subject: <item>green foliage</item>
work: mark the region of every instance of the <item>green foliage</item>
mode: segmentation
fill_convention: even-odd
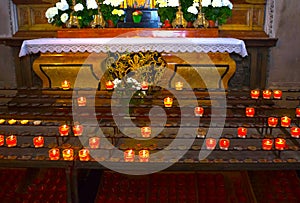
[[[225,6],[221,7],[214,7],[210,5],[211,6],[205,7],[203,7],[202,10],[205,15],[206,19],[209,20],[218,21],[218,24],[221,25],[227,22],[227,19],[232,16],[232,11],[229,7]]]
[[[180,0],[180,4],[182,8],[181,11],[182,9],[183,15],[185,20],[189,22],[194,22],[192,21],[196,20],[197,17],[198,16],[187,11],[188,8],[193,5],[194,1],[195,0]]]
[[[175,18],[177,9],[177,7],[161,7],[159,8],[158,9],[158,14],[160,18],[160,21],[163,22],[168,19],[171,23]]]

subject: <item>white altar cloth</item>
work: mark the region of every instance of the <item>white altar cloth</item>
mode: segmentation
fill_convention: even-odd
[[[88,52],[92,53],[109,52],[130,52],[147,51],[170,52],[202,52],[206,53],[211,52],[220,52],[237,53],[243,57],[247,56],[247,52],[244,41],[233,38],[142,38],[137,38],[45,38],[29,40],[24,40],[19,55],[21,57],[29,54],[44,53],[48,52],[52,53],[73,52]]]

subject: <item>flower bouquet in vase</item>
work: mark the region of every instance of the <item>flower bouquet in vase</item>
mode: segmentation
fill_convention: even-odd
[[[142,19],[143,13],[143,12],[139,10],[135,10],[132,14],[133,22],[136,23],[140,23]]]

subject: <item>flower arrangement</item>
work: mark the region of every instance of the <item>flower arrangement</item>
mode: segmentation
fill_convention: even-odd
[[[228,0],[202,0],[202,10],[204,14],[205,12],[205,16],[207,20],[212,20],[219,23],[217,24],[220,25],[221,25],[227,22],[227,19],[232,16],[232,12],[233,4]]]
[[[132,14],[132,15],[137,16],[142,16],[143,14],[143,12],[139,10],[135,10]]]
[[[162,23],[166,20],[169,20],[171,22],[173,21],[176,15],[176,12],[179,5],[179,0],[157,0],[156,2],[156,6],[158,9],[158,14]]]
[[[121,5],[122,4],[124,0],[100,0],[101,4],[102,3],[101,7],[101,11],[103,16],[106,21],[108,20],[112,20],[115,25],[119,20],[123,20],[125,15],[125,14],[124,10],[120,9]]]
[[[71,7],[72,5],[72,1],[68,0],[61,0],[61,1],[56,3],[55,6],[51,7],[46,10],[45,15],[48,20],[48,23],[50,23],[57,26],[61,26],[67,22],[69,20],[70,14],[72,11]]]

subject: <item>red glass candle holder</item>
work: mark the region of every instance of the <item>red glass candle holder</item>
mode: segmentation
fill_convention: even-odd
[[[202,107],[195,107],[194,112],[195,116],[202,117],[204,112],[204,108]]]
[[[223,150],[228,150],[228,149],[230,145],[230,140],[225,138],[221,138],[219,141],[219,148]]]
[[[71,149],[65,149],[62,151],[63,159],[69,161],[73,160],[74,156],[74,152],[73,149],[69,148]]]
[[[92,137],[90,138],[89,139],[89,144],[90,148],[95,149],[99,148],[100,144],[100,138],[98,137]]]
[[[69,81],[65,80],[61,83],[61,88],[64,90],[69,90],[71,86]]]
[[[275,148],[278,150],[284,150],[286,146],[286,140],[282,138],[276,138],[275,141]]]
[[[57,148],[54,148],[50,149],[48,153],[49,155],[49,159],[52,160],[59,160],[60,156],[60,150]]]
[[[142,137],[147,138],[149,138],[151,135],[151,127],[142,127],[141,129],[141,133]]]
[[[80,149],[78,153],[79,155],[79,160],[82,161],[89,161],[90,159],[90,154],[88,149],[81,149],[81,151]]]
[[[4,144],[4,135],[0,135],[0,146],[3,146]]]
[[[173,98],[167,97],[164,99],[164,106],[167,107],[172,107],[173,102]]]
[[[247,134],[247,128],[243,127],[239,127],[237,131],[239,133],[237,133],[239,138],[246,138]]]
[[[251,91],[250,95],[252,99],[258,99],[260,94],[260,91],[258,90],[251,90]]]
[[[148,82],[144,81],[141,83],[141,89],[144,90],[148,90]]]
[[[214,138],[206,138],[205,142],[206,144],[206,149],[211,150],[215,149],[216,145],[216,139]]]
[[[265,150],[271,150],[273,145],[273,140],[269,139],[263,139],[262,142],[262,149]]]
[[[39,148],[44,146],[44,137],[42,136],[38,136],[33,138],[33,143],[35,148]]]
[[[17,137],[15,135],[11,135],[6,138],[6,143],[7,147],[15,147],[17,144]]]
[[[72,128],[74,135],[75,136],[81,136],[83,132],[83,126],[79,124],[75,124]]]
[[[77,100],[78,106],[86,106],[86,97],[80,96],[82,97],[78,97]]]
[[[150,155],[149,150],[140,150],[139,153],[139,158],[140,162],[148,162],[149,160]]]
[[[246,108],[245,112],[247,117],[254,117],[255,113],[255,109],[252,107],[246,107]]]
[[[300,134],[300,128],[298,127],[294,127],[296,126],[292,127],[291,127],[290,131],[291,137],[295,138],[299,138]]]
[[[131,150],[126,150],[124,153],[124,158],[125,162],[133,162],[134,160],[135,154],[134,150],[130,149]]]
[[[268,120],[268,126],[271,127],[276,127],[278,123],[278,118],[274,117],[269,117]]]
[[[281,118],[281,126],[284,127],[289,127],[291,122],[291,118],[290,118],[286,116],[282,117]]]
[[[280,90],[274,90],[273,93],[273,98],[276,99],[281,99],[282,97],[282,91]]]
[[[296,116],[296,117],[300,117],[300,107],[297,107],[296,110],[296,114],[295,112]]]
[[[263,99],[270,99],[272,94],[273,93],[269,90],[263,90]]]
[[[183,90],[183,82],[179,81],[175,83],[175,89],[179,91]]]
[[[107,81],[106,84],[106,89],[109,90],[113,90],[114,86],[114,83],[111,81]]]
[[[63,126],[62,124],[59,128],[59,132],[61,136],[68,136],[69,130],[69,126],[65,124]]]

